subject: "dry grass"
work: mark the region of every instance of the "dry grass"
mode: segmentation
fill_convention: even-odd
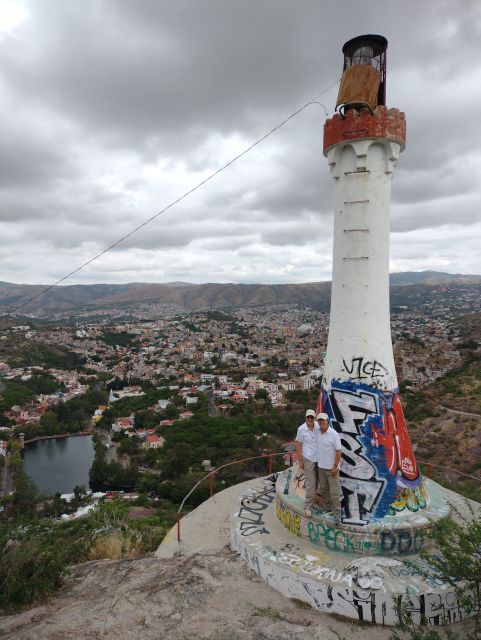
[[[90,559],[124,559],[140,557],[144,553],[143,548],[141,532],[131,532],[113,532],[100,537],[96,540],[89,554]]]

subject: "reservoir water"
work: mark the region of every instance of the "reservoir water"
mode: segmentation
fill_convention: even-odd
[[[83,485],[87,490],[89,486],[89,471],[94,458],[94,452],[91,435],[42,440],[25,445],[24,456],[24,471],[32,478],[39,490],[53,494],[57,492],[64,493],[71,493],[76,485]]]

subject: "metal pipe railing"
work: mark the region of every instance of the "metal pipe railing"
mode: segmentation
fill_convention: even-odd
[[[279,456],[285,456],[287,452],[283,451],[283,452],[263,454],[259,456],[250,457],[230,462],[220,466],[212,470],[197,482],[183,499],[177,511],[177,533],[178,543],[180,544],[181,539],[180,534],[180,515],[185,503],[203,481],[209,478],[210,486],[210,497],[213,497],[213,480],[215,475],[220,471],[231,466],[254,460],[268,458],[268,474],[272,474],[272,458]],[[289,461],[292,462],[291,456]]]
[[[259,456],[250,457],[230,462],[220,466],[212,470],[197,482],[183,499],[177,511],[177,541],[180,546],[181,539],[180,514],[186,502],[203,481],[209,478],[210,487],[209,490],[209,497],[213,497],[213,484],[214,476],[221,470],[234,465],[250,461],[264,458],[268,458],[268,474],[272,474],[272,458],[282,455],[283,457],[289,453],[289,466],[292,466],[292,452],[283,452],[263,454]],[[424,461],[417,462],[426,466],[426,477],[430,478],[432,467],[453,472],[459,475],[481,482],[481,478],[467,474],[458,470]]]
[[[461,471],[440,465],[437,465],[430,462],[418,461],[419,464],[425,465],[426,469],[426,475],[429,479],[431,472],[431,468],[436,468],[445,470],[450,471],[462,476],[466,477],[470,479],[476,480],[481,482],[481,478],[479,477],[468,474]]]

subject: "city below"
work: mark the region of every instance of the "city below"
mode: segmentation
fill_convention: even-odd
[[[143,302],[134,309],[117,307],[54,313],[54,319],[24,316],[20,325],[17,318],[4,315],[0,334],[1,452],[5,456],[12,440],[30,441],[43,437],[100,430],[111,449],[108,456],[128,469],[133,457],[121,439],[129,438],[141,448],[156,449],[164,447],[166,430],[204,410],[211,417],[233,417],[248,413],[259,416],[272,411],[292,418],[291,433],[295,433],[297,417],[307,401],[315,406],[322,374],[328,335],[329,314],[298,304],[276,304],[226,310],[204,310],[179,313],[177,308]],[[421,390],[461,367],[476,354],[481,306],[480,285],[455,282],[399,286],[390,320],[398,378],[409,411]],[[84,396],[91,399],[93,390],[105,393],[92,409],[89,420],[72,420],[65,414],[70,403]],[[410,426],[414,443],[426,446],[425,426],[415,419]],[[479,399],[474,406],[465,406],[462,393],[450,408],[476,414],[480,412]],[[140,459],[140,470],[159,472],[160,462],[153,456]],[[476,440],[472,456],[481,444]],[[281,446],[281,439],[271,445]],[[469,465],[470,455],[463,462]]]

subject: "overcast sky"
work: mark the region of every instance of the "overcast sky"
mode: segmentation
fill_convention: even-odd
[[[407,113],[407,145],[394,174],[391,219],[391,271],[433,270],[481,274],[481,2],[477,0],[330,1],[305,0],[0,0],[0,281],[50,284],[101,251],[192,187],[341,77],[343,42],[366,32],[387,36],[387,104]],[[332,179],[321,148],[325,110],[314,104],[224,172],[116,248],[64,283],[197,282],[293,283],[331,279],[332,258]],[[332,116],[337,94],[336,85],[319,98]]]

